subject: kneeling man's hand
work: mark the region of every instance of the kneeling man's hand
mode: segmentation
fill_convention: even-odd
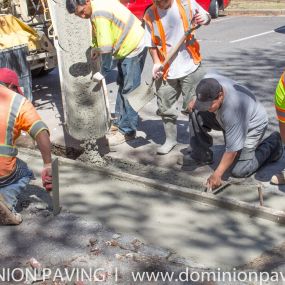
[[[221,176],[218,175],[214,173],[207,179],[206,186],[209,191],[210,189],[210,191],[215,189],[219,187],[220,185],[221,187],[222,181]]]

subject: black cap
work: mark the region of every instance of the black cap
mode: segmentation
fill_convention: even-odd
[[[213,101],[218,97],[220,92],[222,91],[222,87],[218,81],[216,79],[212,78],[205,78],[200,81],[196,88],[196,95],[197,97],[195,105],[195,109],[199,110],[200,111],[207,111],[210,107],[211,106]]]

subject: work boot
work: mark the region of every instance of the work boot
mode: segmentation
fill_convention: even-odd
[[[18,213],[17,213],[10,209],[10,208],[4,201],[3,197],[0,194],[0,225],[19,225],[22,221],[22,216]]]
[[[272,176],[270,183],[271,181],[271,184],[278,185],[284,185],[285,183],[285,170],[282,171]]]
[[[272,140],[272,141],[276,141],[276,146],[273,153],[272,153],[270,158],[270,162],[274,162],[278,160],[282,157],[283,153],[283,145],[281,137],[279,132],[273,132],[270,136]]]
[[[190,153],[186,153],[188,154],[179,157],[177,161],[177,164],[184,166],[188,166],[199,165],[199,166],[208,165],[213,163],[213,160],[210,156],[209,158],[204,160],[200,160],[192,158],[191,154]]]
[[[273,132],[271,135],[264,140],[262,142],[257,148],[255,152],[255,154],[257,157],[259,164],[259,168],[263,163],[268,162],[274,162],[278,160],[282,156],[283,152],[283,147],[281,137],[279,133],[280,132]]]
[[[123,143],[127,141],[132,140],[136,138],[136,136],[135,132],[130,134],[123,134],[119,131],[115,132],[113,132],[109,133],[106,137],[109,146],[115,146]]]
[[[169,153],[177,144],[177,131],[176,120],[163,120],[164,127],[166,138],[165,143],[159,147],[157,149],[157,154],[163,155]]]

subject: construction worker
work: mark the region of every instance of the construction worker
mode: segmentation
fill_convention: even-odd
[[[205,73],[204,72],[201,65],[201,57],[199,49],[199,44],[192,33],[182,45],[178,52],[170,62],[164,68],[161,72],[162,63],[170,51],[179,41],[187,30],[195,25],[206,25],[210,23],[211,19],[210,15],[199,5],[193,0],[154,0],[152,6],[147,10],[144,18],[146,25],[146,45],[149,49],[153,62],[152,76],[156,81],[156,88],[158,109],[157,114],[162,117],[166,139],[163,145],[157,149],[157,154],[166,154],[170,152],[177,143],[177,130],[176,123],[178,114],[176,104],[181,92],[183,96],[183,101],[182,112],[186,111],[188,103],[194,98],[196,85]]]
[[[279,126],[281,137],[284,144],[285,142],[285,72],[283,72],[277,86],[275,94],[275,105],[277,116],[277,118],[279,122]],[[271,181],[272,184],[279,185],[285,184],[285,170],[282,171],[272,176]]]
[[[20,214],[16,212],[15,207],[17,203],[17,197],[26,187],[33,175],[32,171],[28,167],[26,163],[16,157],[18,152],[15,146],[15,142],[22,130],[28,132],[31,137],[35,139],[40,150],[44,164],[42,175],[43,184],[46,190],[50,191],[52,187],[51,176],[51,149],[48,128],[43,122],[30,101],[24,98],[23,94],[20,88],[17,74],[13,71],[7,68],[1,68],[0,71],[0,224],[6,224],[17,225],[22,222],[22,218]]]
[[[212,129],[222,131],[225,139],[225,151],[219,164],[212,175],[207,179],[206,185],[210,189],[214,189],[220,186],[222,182],[222,177],[227,170],[231,168],[231,175],[238,178],[248,177],[267,162],[273,162],[277,160],[282,156],[283,150],[281,138],[279,132],[274,132],[262,142],[268,123],[268,118],[265,109],[260,102],[258,102],[250,90],[234,81],[221,75],[215,74],[208,74],[198,84],[196,90],[196,100],[192,114],[192,121],[190,124],[190,145],[192,149],[191,153],[186,155],[177,162],[184,165],[194,165],[211,164],[213,161],[213,153],[210,148],[213,144],[213,138],[208,134]]]
[[[130,105],[127,99],[127,94],[139,86],[141,81],[141,74],[144,64],[146,53],[144,42],[144,30],[141,26],[141,22],[122,4],[117,0],[66,0],[66,6],[69,13],[75,13],[78,17],[91,20],[93,30],[94,38],[93,42],[94,46],[91,51],[91,58],[96,59],[99,54],[111,54],[117,59],[118,75],[117,82],[119,86],[115,108],[116,118],[110,132],[106,137],[110,146],[113,146],[135,138],[138,121],[138,115]]]

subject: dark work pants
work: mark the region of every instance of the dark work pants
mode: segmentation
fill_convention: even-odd
[[[224,131],[216,119],[215,114],[207,111],[205,112],[201,112],[194,110],[191,115],[189,127],[190,135],[191,157],[199,162],[208,161],[213,159],[213,153],[210,148],[213,144],[213,138],[208,134],[212,130],[217,130]],[[269,157],[273,156],[282,146],[279,138],[281,138],[277,132],[273,133],[261,143],[260,143],[256,149],[243,148],[238,154],[231,171],[232,176],[237,177],[247,177],[251,175],[265,163],[269,160]],[[261,142],[264,132],[259,139]],[[264,130],[265,133],[266,128]]]

